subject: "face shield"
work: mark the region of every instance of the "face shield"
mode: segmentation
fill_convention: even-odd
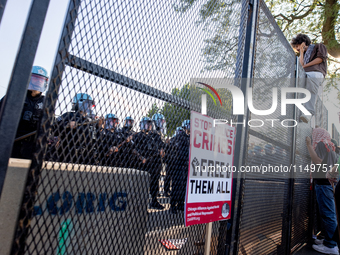
[[[175,136],[176,135],[178,135],[182,133],[183,131],[183,129],[181,128],[176,128]]]
[[[131,129],[133,127],[134,121],[130,119],[126,120],[124,122],[124,127],[127,127]]]
[[[31,77],[30,82],[28,88],[28,90],[33,90],[41,92],[44,92],[47,86],[48,78],[38,75],[34,74],[31,74]]]
[[[152,131],[153,129],[153,124],[151,120],[147,120],[149,121],[145,121],[141,122],[141,130],[146,131]]]
[[[94,105],[93,101],[85,100],[87,101],[80,101],[78,102],[79,110],[80,111],[84,112],[85,113],[87,114],[85,115],[92,115],[93,113],[93,109],[95,105]]]
[[[117,118],[107,118],[105,121],[105,129],[111,130],[112,129],[116,129],[118,127],[119,121]]]
[[[157,119],[156,121],[155,119],[155,124],[158,130],[161,131],[165,136],[166,132],[166,123],[165,119]]]

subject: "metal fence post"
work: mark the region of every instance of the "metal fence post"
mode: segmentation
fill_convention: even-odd
[[[241,89],[246,99],[247,97],[247,88],[252,86],[253,71],[254,65],[256,40],[257,26],[259,2],[258,0],[250,0],[248,7],[248,17],[246,29],[246,35],[245,39],[244,52],[242,72]],[[233,192],[232,223],[232,229],[230,245],[230,249],[226,254],[237,254],[238,250],[239,231],[241,212],[244,180],[244,176],[238,173],[236,177],[237,179],[236,186],[234,183]],[[236,134],[235,155],[234,160],[237,170],[241,167],[244,162],[244,157],[246,150],[246,146],[241,146],[247,144],[248,134],[248,129],[247,124],[249,117],[249,112],[247,102],[245,99],[245,108],[246,110],[245,115],[239,115],[237,119],[237,127]],[[245,122],[245,125],[239,124]]]
[[[286,231],[285,235],[286,239],[286,254],[290,254],[291,246],[292,224],[292,216],[294,195],[294,191],[295,175],[294,171],[291,171],[290,174],[288,184],[288,199],[287,203],[288,207],[288,216],[287,214],[288,225]],[[290,153],[290,164],[295,166],[296,139],[296,135],[297,131],[296,125],[292,130],[292,145]],[[297,89],[298,85],[299,69],[298,67],[299,61],[298,57],[296,57],[295,70],[295,86]],[[297,109],[295,105],[294,104],[293,113],[293,119],[296,120],[297,114]],[[298,94],[294,93],[294,99],[296,99]]]
[[[0,0],[0,24],[3,16],[4,11],[7,1],[8,0]]]
[[[52,119],[51,112],[54,116],[55,105],[58,95],[58,91],[62,81],[62,75],[65,69],[66,58],[69,57],[68,51],[75,25],[81,0],[71,0],[69,5],[62,32],[54,65],[51,76],[51,80],[45,99],[44,106],[45,112],[40,122],[39,126],[40,128],[37,133],[38,138],[36,143],[37,147],[36,150],[37,156],[33,157],[31,166],[28,175],[28,179],[26,183],[26,189],[22,204],[22,208],[26,208],[25,212],[20,214],[17,225],[17,231],[12,249],[12,254],[22,254],[24,251],[26,238],[28,234],[29,223],[32,216],[32,209],[34,201],[34,195],[37,188],[39,178],[43,160],[43,156],[47,143],[48,130],[49,130],[52,124]]]
[[[19,49],[12,72],[8,88],[5,96],[0,114],[0,156],[0,195],[7,170],[8,161],[10,157],[23,106],[30,78],[31,72],[42,29],[50,0],[34,0],[32,3],[29,14],[24,33],[22,37]]]

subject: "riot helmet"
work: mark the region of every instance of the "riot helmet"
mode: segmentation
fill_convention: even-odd
[[[266,155],[270,155],[274,154],[274,146],[270,144],[266,144],[265,147],[265,153]]]
[[[262,156],[263,148],[261,146],[257,145],[255,146],[254,147],[253,152],[255,155],[253,156]]]
[[[143,117],[140,122],[140,127],[141,131],[148,132],[148,131],[152,131],[153,129],[153,121],[148,117]]]
[[[177,127],[176,130],[175,135],[178,135],[183,132],[183,128],[181,127]]]
[[[28,88],[28,90],[33,90],[41,92],[41,93],[45,91],[47,87],[48,83],[48,79],[49,79],[47,70],[45,68],[38,66],[33,66],[32,69],[30,81]]]
[[[110,113],[105,116],[105,129],[109,130],[116,129],[117,129],[117,128],[119,124],[119,118],[114,114]]]
[[[80,111],[86,113],[86,115],[92,115],[93,113],[92,109],[95,107],[95,103],[92,97],[85,93],[79,93],[73,98],[72,103],[72,110],[75,111]]]
[[[190,120],[184,120],[182,124],[182,127],[187,134],[191,133],[190,132]]]
[[[152,116],[152,120],[154,123],[156,130],[161,132],[161,133],[165,135],[166,133],[166,121],[164,115],[159,113],[157,113]]]
[[[122,126],[129,128],[127,129],[132,129],[132,128],[134,124],[134,120],[131,116],[127,116],[124,120],[124,125]]]

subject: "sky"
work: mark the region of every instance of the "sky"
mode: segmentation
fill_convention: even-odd
[[[156,41],[169,41],[172,37],[166,27],[153,28],[150,23],[144,32],[140,29],[138,33],[131,37],[119,31],[123,23],[129,28],[144,21],[140,20],[125,19],[126,14],[118,15],[121,20],[116,22],[114,27],[117,31],[109,46],[107,44],[105,55],[109,56],[110,52],[114,52],[114,47],[118,48],[114,56],[106,59],[102,59],[98,64],[104,65],[139,81],[144,82],[151,86],[156,86],[160,83],[162,84],[173,83],[168,87],[169,93],[176,84],[183,84],[192,77],[201,75],[194,70],[200,70],[198,58],[194,61],[183,58],[184,52],[188,52],[188,47],[194,43],[197,52],[191,48],[192,55],[198,55],[202,40],[196,36],[202,29],[198,27],[191,26],[187,33],[177,33],[172,43],[161,45]],[[0,79],[0,98],[5,95],[7,87],[31,3],[29,0],[8,0],[0,26],[0,68],[1,72]],[[52,68],[69,0],[50,0],[50,3],[34,63],[44,67],[51,73]],[[339,104],[336,98],[336,91],[324,94],[324,102],[328,110],[329,124],[329,130],[331,134],[331,124],[334,123],[340,132],[340,127],[338,115],[339,109]],[[92,92],[96,95],[106,96],[110,94],[114,98],[124,101],[122,95],[127,92],[122,88],[106,93],[109,86],[108,82],[92,80],[85,74],[77,80],[72,80],[75,84],[82,79],[86,82],[94,82],[98,85]],[[170,24],[177,18],[170,12],[155,11],[149,14],[150,20],[159,19],[166,19]],[[70,51],[84,58],[96,62],[97,56],[87,57],[89,53],[78,49],[86,48],[85,43],[82,47],[75,45],[71,46]],[[149,8],[146,1],[144,6],[127,5],[123,9],[141,13]],[[129,114],[131,108],[130,101],[120,103],[119,108],[125,109],[118,113],[123,116]],[[130,47],[130,50],[121,51],[116,44],[127,41],[126,47]],[[140,115],[143,115],[153,101],[148,97],[149,103]],[[84,28],[81,32],[92,34],[91,29]],[[104,107],[101,114],[115,109]],[[110,29],[110,24],[101,24],[106,30]],[[155,42],[148,45],[142,45],[146,41]],[[97,45],[97,49],[101,52],[103,45]],[[154,75],[153,69],[157,70],[160,75]],[[132,57],[130,52],[137,52],[138,54]],[[190,68],[190,61],[197,66]],[[117,64],[115,68],[109,66],[113,63]],[[191,43],[182,43],[186,40],[191,40]],[[178,54],[167,54],[164,52],[174,52]],[[70,99],[75,91],[70,91]],[[128,94],[129,100],[133,100],[132,96]],[[161,57],[153,58],[160,53]],[[188,38],[180,37],[187,34]],[[65,106],[60,106],[60,110]],[[166,76],[164,80],[163,73]]]
[[[3,16],[0,25],[0,68],[1,72],[0,79],[0,98],[5,95],[20,42],[31,4],[31,0],[7,0],[7,2]],[[50,74],[53,65],[56,51],[59,41],[61,30],[64,20],[66,11],[68,4],[68,0],[50,0],[50,2],[36,56],[34,61],[34,65],[39,65],[45,67]]]

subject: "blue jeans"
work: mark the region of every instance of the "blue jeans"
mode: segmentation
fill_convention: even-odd
[[[336,241],[333,240],[334,235],[336,230],[337,224],[335,205],[334,199],[333,190],[331,185],[317,185],[316,183],[315,187],[316,197],[318,203],[320,215],[322,220],[322,224],[324,229],[325,238],[323,243],[326,247],[332,248],[336,246]]]

